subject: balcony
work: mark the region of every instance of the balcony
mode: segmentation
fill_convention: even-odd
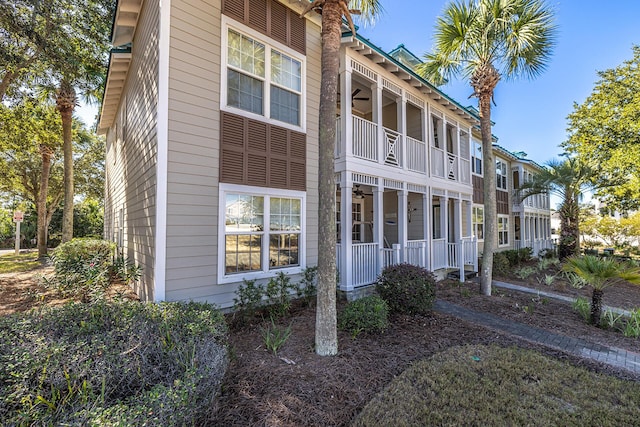
[[[336,119],[336,148],[335,155],[336,159],[344,157],[347,151],[351,152],[352,157],[391,167],[426,175],[428,171],[427,165],[430,165],[430,172],[432,176],[471,185],[470,161],[469,159],[433,146],[429,150],[425,142],[411,137],[357,116],[352,116],[352,139],[343,138],[340,117]],[[430,151],[429,160],[427,155]],[[377,142],[381,140],[381,145]]]

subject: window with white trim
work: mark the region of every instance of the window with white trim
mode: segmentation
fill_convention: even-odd
[[[473,235],[479,240],[484,240],[484,208],[481,206],[472,206],[472,227]]]
[[[505,246],[509,245],[509,234],[508,217],[504,216],[498,216],[498,246]]]
[[[496,180],[497,178],[496,187],[499,189],[507,190],[507,166],[505,162],[497,158],[496,163]]]
[[[275,120],[300,127],[303,95],[302,80],[303,63],[301,59],[291,56],[234,29],[228,28],[227,45],[226,105]]]
[[[303,204],[303,197],[294,197],[283,194],[255,194],[231,191],[223,192],[222,199],[225,203],[224,214],[225,218],[224,229],[224,276],[256,272],[268,272],[272,270],[300,266],[301,254],[301,239]]]
[[[476,140],[472,140],[472,172],[477,175],[482,175],[482,144]]]

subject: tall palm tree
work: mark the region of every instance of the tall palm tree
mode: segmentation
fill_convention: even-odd
[[[510,79],[522,76],[529,78],[535,77],[545,69],[555,42],[556,27],[553,23],[553,15],[549,7],[541,0],[459,0],[448,5],[437,22],[434,36],[435,42],[434,52],[425,55],[425,62],[418,67],[418,72],[435,84],[443,84],[453,76],[468,78],[473,90],[473,96],[478,98],[483,153],[485,157],[484,182],[485,235],[481,271],[481,288],[484,295],[491,295],[493,254],[497,240],[496,186],[495,161],[492,153],[491,104],[495,88],[502,78]]]
[[[58,90],[56,92],[56,108],[60,115],[62,121],[63,139],[64,184],[64,205],[62,223],[62,242],[67,242],[73,238],[73,234],[74,176],[72,138],[72,115],[78,103],[76,92],[73,86],[64,78],[60,83]]]
[[[579,223],[580,210],[579,201],[583,191],[595,188],[591,181],[595,176],[594,170],[576,157],[570,157],[563,160],[552,160],[547,163],[545,168],[534,176],[532,181],[523,183],[518,190],[523,199],[536,194],[555,194],[562,200],[558,210],[561,226],[560,236],[558,246],[558,256],[562,260],[572,255],[580,255],[580,249],[579,240],[580,236]]]
[[[564,270],[574,273],[592,288],[592,297],[590,319],[590,323],[597,326],[600,322],[602,311],[602,300],[604,289],[613,285],[621,281],[626,281],[636,284],[640,284],[640,268],[635,265],[621,263],[611,258],[602,258],[591,255],[586,255],[582,257],[574,256],[567,259],[563,267]]]
[[[351,14],[357,14],[370,21],[381,12],[381,4],[376,0],[316,0],[311,2],[301,14],[302,17],[312,10],[322,14],[321,90],[319,112],[319,182],[318,233],[319,241],[318,250],[321,255],[318,261],[318,271],[316,325],[316,354],[321,355],[337,355],[336,270],[336,226],[335,219],[336,200],[334,163],[335,141],[335,110],[338,99],[337,94],[339,71],[339,58],[342,20],[344,16],[355,35],[355,28]]]

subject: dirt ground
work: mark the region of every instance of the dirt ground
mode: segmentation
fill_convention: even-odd
[[[373,396],[383,389],[386,384],[414,362],[454,346],[469,344],[493,344],[535,349],[545,354],[600,372],[632,380],[640,380],[627,372],[528,343],[504,334],[435,312],[428,316],[392,316],[390,328],[381,335],[361,335],[354,339],[347,333],[339,332],[339,354],[334,357],[319,357],[314,354],[315,308],[295,305],[291,316],[278,322],[283,327],[291,325],[292,334],[276,356],[265,349],[260,331],[268,322],[259,322],[240,328],[232,328],[230,336],[231,361],[224,383],[222,394],[213,406],[211,425],[246,426],[347,426]],[[550,330],[556,333],[583,338],[640,353],[640,340],[625,337],[619,333],[589,326],[565,303],[535,295],[495,288],[491,297],[481,296],[478,284],[473,282],[461,284],[451,280],[437,284],[437,298]],[[37,276],[51,272],[45,268],[35,272],[0,275],[0,314],[22,311],[40,304],[59,304],[65,301],[39,286]],[[605,289],[605,304],[627,308],[640,307],[640,287],[627,284]],[[498,277],[496,279],[567,295],[589,295],[588,290],[576,290],[560,280],[548,287],[532,277],[525,281]]]

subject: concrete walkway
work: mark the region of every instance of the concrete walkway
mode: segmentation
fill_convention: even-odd
[[[437,300],[433,306],[436,311],[454,316],[464,320],[512,335],[525,340],[569,353],[580,357],[587,358],[636,373],[640,375],[640,354],[615,347],[608,347],[581,339],[565,336],[536,327],[506,319],[494,315],[473,310],[445,301]],[[538,291],[507,283],[493,281],[494,286],[537,294]],[[539,292],[546,297],[571,302],[573,298],[547,292]],[[618,309],[617,312],[626,312]]]

